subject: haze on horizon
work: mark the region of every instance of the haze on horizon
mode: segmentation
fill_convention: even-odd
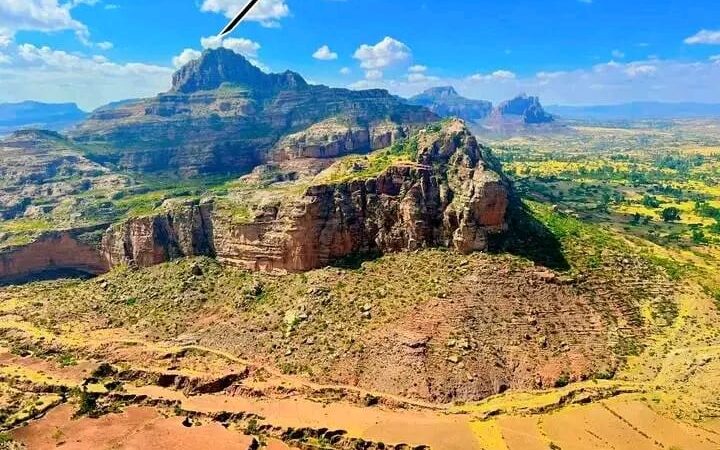
[[[303,3],[298,0],[261,0],[249,19],[225,40],[214,36],[246,2],[235,0],[172,1],[164,0],[149,3],[126,0],[0,0],[0,103],[27,100],[76,103],[86,110],[120,99],[150,96],[168,89],[173,70],[197,57],[203,49],[223,46],[241,54],[266,71],[296,70],[311,82],[351,88],[385,88],[398,95],[410,96],[433,86],[452,85],[464,96],[498,102],[522,92],[540,96],[545,104],[588,105],[642,101],[720,103],[720,21],[720,4],[707,0],[692,1],[628,2],[617,0],[570,0],[491,2],[438,1],[324,0]]]

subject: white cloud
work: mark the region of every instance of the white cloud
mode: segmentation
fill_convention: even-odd
[[[452,85],[466,97],[490,100],[496,102],[505,100],[523,92],[540,96],[543,103],[577,105],[622,103],[637,101],[690,102],[720,102],[720,62],[711,61],[697,62],[685,62],[659,59],[624,63],[612,62],[575,70],[552,72],[539,72],[534,75],[510,78],[501,76],[503,71],[495,71],[497,75],[479,74],[475,77],[422,79],[405,77],[374,80],[363,79],[349,85],[355,89],[384,88],[395,94],[408,97],[430,87]]]
[[[12,48],[13,65],[0,65],[0,78],[4,87],[0,91],[0,101],[20,101],[30,99],[49,102],[75,102],[85,109],[91,109],[106,103],[123,99],[139,97],[147,97],[169,89],[172,72],[172,68],[139,63],[115,63],[102,56],[86,56],[53,49],[49,47],[37,47],[31,44],[23,44]]]
[[[415,72],[416,73],[409,73],[407,78],[410,83],[426,83],[435,81],[440,79],[435,76],[430,76],[423,73],[419,73]]]
[[[498,70],[488,74],[475,74],[468,77],[468,80],[476,82],[497,81],[509,80],[513,80],[517,78],[516,74],[510,71],[506,70]]]
[[[621,51],[616,49],[611,52],[613,58],[620,59],[626,58],[625,57],[625,53]]]
[[[94,44],[90,39],[90,32],[85,25],[72,17],[71,10],[82,4],[93,6],[99,0],[73,0],[62,5],[56,0],[1,0],[0,5],[0,46],[7,45],[18,31],[33,31],[50,32],[68,30],[74,31],[78,39],[87,46],[107,47],[111,43],[105,42]]]
[[[316,59],[326,61],[334,60],[338,59],[338,54],[332,51],[328,45],[324,45],[318,49],[312,56]]]
[[[374,45],[363,44],[355,51],[354,58],[360,61],[360,64],[363,69],[374,70],[378,70],[387,68],[397,64],[404,63],[411,59],[412,53],[409,47],[403,43],[390,37],[386,37],[381,41]]]
[[[274,27],[279,25],[278,21],[290,15],[290,10],[285,0],[264,0],[257,3],[244,20],[255,21],[266,27]],[[201,11],[206,12],[220,13],[230,19],[234,18],[243,8],[247,2],[236,0],[204,0],[201,6]]]
[[[428,70],[427,66],[421,65],[414,65],[409,68],[408,67],[408,72],[413,73],[423,73],[427,71]]]
[[[347,67],[344,67],[340,69],[340,74],[346,76],[351,74],[351,69]]]
[[[713,56],[709,57],[710,61],[714,61],[720,63],[720,55],[715,55]]]
[[[375,69],[371,70],[367,70],[365,74],[365,78],[368,80],[379,80],[383,78],[384,76],[383,72],[379,70],[373,70]]]
[[[6,30],[0,29],[0,47],[5,47],[9,45],[12,41],[12,36],[9,31],[10,30]]]
[[[195,49],[185,48],[179,55],[174,57],[172,60],[173,65],[177,68],[180,68],[192,61],[200,58],[203,53]]]
[[[102,50],[109,50],[113,48],[114,47],[113,43],[107,41],[101,42],[100,42],[95,45]]]
[[[2,52],[0,52],[0,64],[6,64],[10,63],[11,59],[9,56]]]
[[[205,49],[214,49],[224,47],[249,58],[254,58],[258,56],[258,52],[261,47],[259,43],[253,41],[245,38],[223,38],[216,36],[207,37],[201,38],[201,46]]]
[[[631,64],[625,69],[625,73],[632,78],[654,75],[657,71],[657,67],[653,65],[641,64]]]
[[[720,45],[720,30],[709,30],[703,29],[694,35],[689,37],[684,40],[685,43],[691,45],[703,44],[716,45]]]

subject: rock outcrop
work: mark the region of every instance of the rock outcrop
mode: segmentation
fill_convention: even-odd
[[[554,121],[553,116],[547,113],[543,108],[538,97],[521,95],[508,101],[501,103],[495,110],[494,114],[501,116],[514,116],[521,117],[523,122],[528,125],[537,124],[550,123]]]
[[[409,105],[384,90],[353,91],[309,84],[297,73],[266,74],[239,55],[228,49],[207,50],[200,59],[189,63],[175,74],[171,91],[150,99],[125,102],[98,109],[70,135],[82,144],[97,161],[133,172],[162,172],[189,176],[222,173],[243,173],[268,160],[270,152],[283,137],[306,130],[319,123],[331,119],[344,123],[347,133],[359,128],[370,132],[376,126],[391,123],[399,127],[417,128],[438,118],[426,108]],[[362,146],[353,149],[366,152],[374,149],[371,142],[361,142]],[[302,147],[288,148],[285,143],[282,152],[303,154]]]
[[[92,241],[92,236],[103,230],[107,226],[101,226],[71,231],[62,231],[45,233],[33,242],[25,246],[11,247],[0,250],[0,283],[11,282],[28,278],[41,278],[46,274],[52,272],[60,275],[67,274],[79,274],[96,275],[106,272],[110,267],[110,263],[99,253],[97,243]]]
[[[134,219],[113,227],[103,239],[103,250],[110,264],[128,263],[146,266],[183,256],[202,255],[216,256],[219,260],[252,270],[300,272],[324,266],[340,258],[359,252],[389,252],[437,246],[452,247],[462,252],[486,250],[491,236],[506,228],[506,211],[512,199],[512,188],[487,148],[481,146],[460,121],[452,121],[439,130],[424,130],[411,141],[416,148],[410,160],[393,163],[377,175],[356,177],[344,181],[313,184],[297,197],[267,204],[248,221],[240,223],[222,214],[209,202],[199,205],[185,205],[157,216]]]

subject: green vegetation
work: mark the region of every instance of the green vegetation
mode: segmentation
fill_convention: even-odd
[[[318,176],[318,180],[326,183],[337,184],[360,179],[367,179],[379,175],[393,165],[402,163],[409,164],[413,163],[417,156],[418,147],[418,143],[417,139],[411,139],[397,142],[389,148],[377,151],[365,156],[352,156],[344,158],[329,169]]]

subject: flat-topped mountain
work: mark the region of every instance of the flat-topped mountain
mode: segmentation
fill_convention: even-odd
[[[452,116],[460,118],[467,121],[476,121],[484,119],[492,112],[492,103],[488,101],[470,99],[463,97],[451,86],[431,88],[418,95],[410,98],[409,102],[414,105],[425,106],[433,112],[443,117],[448,117]]]
[[[323,157],[370,151],[390,145],[395,139],[407,136],[412,130],[438,118],[426,108],[411,105],[383,90],[354,91],[309,84],[297,73],[266,74],[242,56],[223,48],[204,52],[201,58],[186,65],[173,76],[173,89],[154,98],[128,102],[100,108],[70,135],[83,145],[94,160],[133,172],[168,172],[188,176],[201,174],[242,173],[273,158],[272,154],[280,152],[283,158],[308,156]],[[320,122],[328,123],[327,134],[317,135],[317,127],[305,138],[301,134]],[[282,140],[282,149],[272,152],[282,138],[292,134],[296,136],[292,141]]]
[[[35,128],[59,131],[70,127],[83,120],[88,115],[75,104],[71,103],[53,104],[31,101],[17,103],[4,103],[0,104],[0,134],[8,133],[25,128]]]

